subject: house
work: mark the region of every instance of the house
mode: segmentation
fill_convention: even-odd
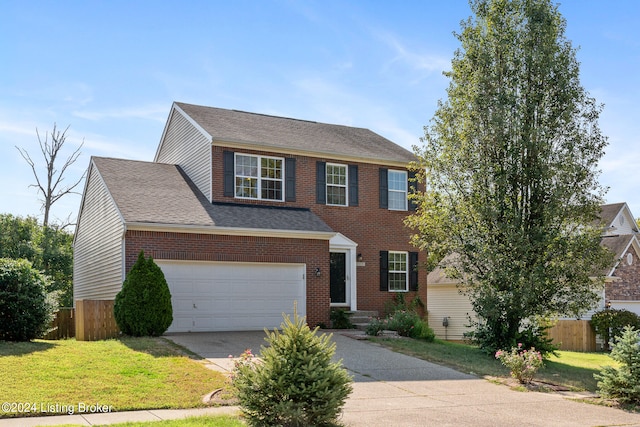
[[[590,319],[592,312],[603,309],[608,303],[611,308],[626,309],[640,315],[640,244],[638,238],[639,231],[631,211],[626,203],[602,205],[600,216],[603,229],[601,244],[613,251],[617,261],[613,268],[605,273],[605,287],[602,298],[594,309],[584,315],[583,319]],[[427,306],[429,323],[438,338],[453,340],[464,340],[464,332],[470,332],[469,319],[477,319],[468,297],[459,292],[457,280],[447,277],[445,269],[437,268],[428,274]]]
[[[153,163],[100,157],[91,158],[80,209],[74,244],[74,300],[113,300],[141,250],[153,258],[165,274],[172,296],[174,320],[168,332],[195,331],[256,330],[280,326],[283,313],[292,313],[294,304],[310,325],[329,324],[331,308],[382,312],[385,303],[401,292],[409,301],[418,296],[426,301],[426,272],[415,269],[422,255],[409,244],[410,232],[402,222],[414,207],[408,199],[413,183],[407,167],[414,157],[412,153],[370,130],[176,102],[172,106]]]

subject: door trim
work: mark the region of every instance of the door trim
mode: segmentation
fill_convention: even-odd
[[[345,262],[345,274],[346,284],[345,282],[346,303],[336,304],[330,304],[331,307],[348,307],[353,311],[357,310],[357,284],[356,265],[357,243],[348,238],[340,233],[336,233],[330,240],[330,252],[341,252],[346,253]]]

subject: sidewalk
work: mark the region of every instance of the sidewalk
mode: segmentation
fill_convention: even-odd
[[[236,415],[240,409],[236,406],[229,407],[217,407],[198,409],[169,410],[165,409],[137,411],[102,413],[31,417],[4,419],[0,419],[0,427],[25,427],[48,426],[66,424],[73,424],[85,426],[103,425],[129,422],[152,421],[156,421],[178,419],[196,416],[213,415]]]

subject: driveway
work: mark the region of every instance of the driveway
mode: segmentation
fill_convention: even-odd
[[[368,341],[355,339],[347,332],[334,330],[333,339],[337,344],[336,355],[354,378],[353,392],[347,400],[341,421],[347,426],[355,427],[366,426],[491,426],[640,426],[640,415],[619,410],[570,400],[565,396],[553,393],[518,392],[501,385],[412,357],[396,353]],[[266,345],[264,332],[219,332],[209,333],[171,334],[166,337],[209,360],[211,367],[221,370],[231,369],[230,355],[237,356],[248,348],[258,354],[261,345]]]

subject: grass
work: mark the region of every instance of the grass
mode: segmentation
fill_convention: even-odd
[[[236,417],[228,416],[201,416],[199,417],[192,417],[175,420],[169,420],[145,422],[131,422],[114,424],[110,424],[110,427],[243,427],[247,425]],[[62,427],[82,427],[81,425],[71,424],[59,426]]]
[[[446,366],[450,367],[459,371],[479,376],[509,377],[509,370],[493,357],[484,353],[476,347],[470,345],[437,340],[432,343],[416,340],[394,339],[374,339],[379,343],[393,350]],[[599,373],[602,366],[608,365],[617,366],[616,362],[605,353],[584,353],[564,351],[558,351],[558,357],[552,356],[545,362],[545,366],[539,370],[535,378],[536,380],[564,386],[574,390],[596,391],[597,383],[593,377],[593,373]]]
[[[114,411],[169,408],[189,408],[206,406],[201,402],[202,396],[224,385],[225,377],[220,373],[205,368],[202,362],[189,357],[181,348],[162,338],[124,338],[116,340],[86,342],[73,339],[56,341],[37,340],[23,343],[0,342],[0,388],[4,402],[35,403],[35,414],[0,413],[0,417],[34,415],[43,415],[39,408],[58,405],[72,406],[77,410],[79,403],[107,405]]]

